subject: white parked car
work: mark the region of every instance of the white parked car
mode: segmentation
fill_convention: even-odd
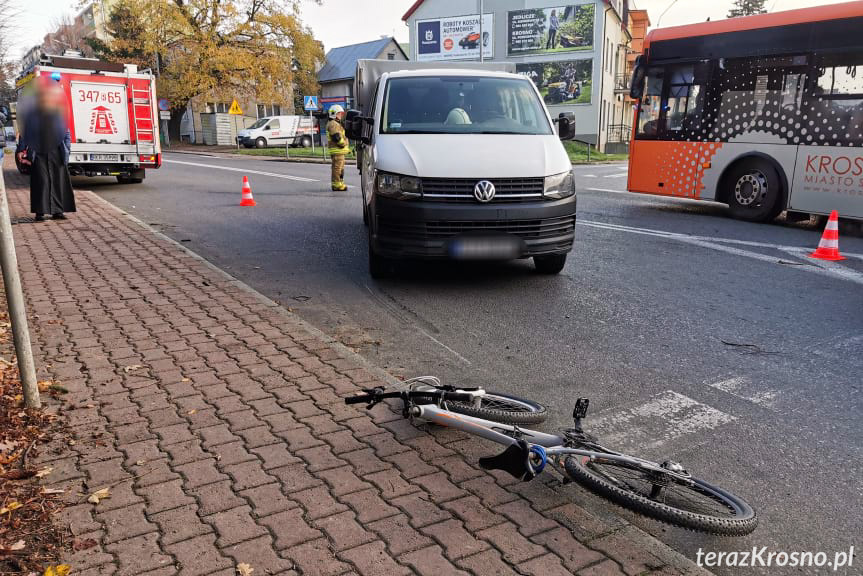
[[[259,148],[292,146],[311,147],[314,133],[313,121],[309,118],[295,115],[262,117],[248,128],[241,130],[238,134],[238,142],[246,148]]]

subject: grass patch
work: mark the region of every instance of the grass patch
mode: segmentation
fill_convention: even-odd
[[[261,156],[285,158],[285,149],[281,147],[278,148],[267,148],[259,149],[255,148],[249,149],[242,148],[237,151],[238,155]],[[320,147],[316,147],[313,152],[311,148],[290,148],[289,153],[290,158],[305,158],[330,159],[330,155],[328,151],[325,157]],[[356,158],[355,153],[347,154],[347,158],[352,159]]]
[[[568,141],[570,142],[564,142],[564,146],[573,164],[583,164],[597,162],[627,161],[629,158],[628,154],[605,154],[598,151],[591,147],[588,161],[588,145],[584,143]]]

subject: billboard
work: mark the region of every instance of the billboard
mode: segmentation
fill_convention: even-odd
[[[482,21],[482,31],[478,14],[470,15],[421,21],[417,21],[417,40],[416,61],[425,61],[467,59],[479,59],[481,47],[483,58],[493,58],[493,39],[494,21],[493,14],[484,14]]]
[[[508,12],[507,18],[508,44],[508,56],[520,56],[566,52],[583,50],[588,51],[593,49],[595,10],[595,4],[546,8],[526,9]]]
[[[590,104],[592,94],[592,79],[593,59],[581,59],[579,60],[516,64],[517,73],[527,76],[533,80],[540,92],[547,106],[557,105]]]

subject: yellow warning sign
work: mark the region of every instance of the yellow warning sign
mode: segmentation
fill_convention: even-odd
[[[234,99],[229,110],[229,114],[236,115],[241,115],[244,113],[243,112],[238,103],[236,99]]]

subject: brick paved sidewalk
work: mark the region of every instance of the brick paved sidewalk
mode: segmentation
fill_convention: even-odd
[[[66,487],[69,506],[61,517],[79,540],[96,539],[97,546],[71,554],[66,560],[77,574],[235,574],[237,563],[251,564],[256,574],[361,575],[418,574],[537,574],[665,574],[700,573],[691,563],[621,520],[600,519],[572,503],[573,490],[550,482],[515,483],[511,478],[479,470],[475,458],[489,449],[457,432],[417,429],[383,406],[371,411],[344,405],[342,397],[382,379],[364,361],[279,307],[88,192],[77,193],[79,212],[63,222],[32,223],[26,220],[28,196],[25,179],[6,170],[21,272],[29,306],[40,377],[53,379],[69,390],[59,410],[77,435],[73,446],[50,446],[40,457],[54,471],[45,479],[55,487]],[[112,495],[98,504],[87,502],[87,494],[108,486]]]

